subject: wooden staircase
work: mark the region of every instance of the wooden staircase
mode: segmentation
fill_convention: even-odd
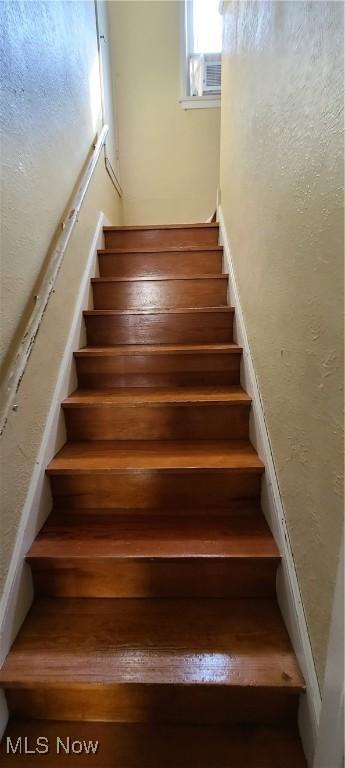
[[[249,441],[250,399],[240,386],[241,349],[232,341],[233,309],[227,305],[227,275],[222,273],[222,249],[218,244],[218,224],[158,227],[105,227],[105,248],[99,252],[100,277],[92,280],[94,310],[84,312],[88,345],[74,354],[80,387],[63,402],[68,442],[47,467],[55,506],[28,554],[35,586],[35,600],[0,673],[0,684],[5,688],[11,716],[7,736],[27,736],[32,750],[37,736],[48,736],[51,746],[49,755],[6,755],[2,744],[1,765],[92,766],[111,768],[302,768],[305,763],[297,732],[297,706],[304,684],[274,596],[279,553],[260,508],[260,487],[264,466]],[[98,754],[55,754],[55,739],[99,740]]]

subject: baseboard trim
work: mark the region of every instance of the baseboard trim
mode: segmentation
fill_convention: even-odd
[[[0,666],[2,666],[14,639],[30,608],[33,598],[33,590],[31,572],[25,561],[25,555],[36,535],[51,509],[51,495],[45,472],[46,466],[65,441],[65,430],[61,408],[61,401],[76,387],[76,377],[73,358],[73,351],[85,343],[85,334],[81,310],[89,308],[91,304],[90,278],[97,275],[97,249],[103,246],[103,226],[107,224],[104,213],[100,211],[75,304],[72,322],[59,369],[56,383],[34,470],[22,512],[16,540],[0,604]],[[4,692],[0,690],[0,739],[6,727],[8,716]]]
[[[313,768],[344,768],[344,542],[342,536],[333,604],[323,688],[321,714]]]
[[[278,572],[277,585],[278,600],[302,672],[306,683],[306,694],[302,696],[299,711],[299,727],[308,765],[312,767],[321,708],[321,698],[301,594],[299,587],[277,475],[258,382],[256,376],[239,295],[231,252],[230,241],[226,230],[221,204],[217,210],[217,217],[220,227],[220,239],[224,249],[224,257],[225,271],[229,273],[229,302],[235,309],[234,333],[236,342],[243,347],[243,355],[241,367],[241,382],[253,400],[250,425],[250,438],[265,465],[265,472],[262,493],[262,508],[273,533],[282,557],[282,562]]]

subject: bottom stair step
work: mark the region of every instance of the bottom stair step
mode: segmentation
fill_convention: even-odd
[[[268,599],[106,599],[42,598],[35,602],[15,641],[0,673],[0,683],[6,688],[28,688],[53,685],[121,685],[125,684],[164,685],[204,685],[286,691],[289,695],[303,691],[303,681],[276,602]]]
[[[178,768],[307,768],[297,732],[293,727],[266,727],[172,726],[122,723],[118,724],[67,722],[40,722],[12,721],[6,733],[0,751],[2,768],[12,766],[30,768],[40,765],[52,768],[63,768],[72,765],[78,768],[89,766],[97,768]],[[49,748],[47,754],[24,754],[25,743],[30,750]],[[7,754],[11,744],[21,744],[21,754],[18,746],[16,754]],[[38,747],[37,741],[39,737],[44,739]]]

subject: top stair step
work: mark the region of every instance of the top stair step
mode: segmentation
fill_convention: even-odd
[[[203,245],[218,245],[219,227],[218,223],[203,223],[201,224],[140,226],[133,227],[129,226],[117,227],[104,227],[105,248],[138,248],[154,246],[155,247],[177,247]]]

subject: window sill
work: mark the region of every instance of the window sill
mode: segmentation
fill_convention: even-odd
[[[221,99],[218,95],[216,96],[202,96],[182,97],[179,101],[181,108],[185,110],[191,109],[214,108],[221,108]]]

